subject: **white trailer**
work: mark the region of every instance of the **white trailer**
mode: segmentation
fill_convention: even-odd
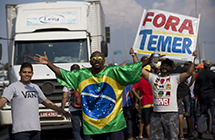
[[[59,67],[69,70],[71,65],[75,63],[80,65],[80,67],[90,67],[89,61],[91,53],[97,50],[103,52],[107,58],[107,46],[105,34],[105,16],[100,1],[79,2],[71,1],[59,2],[45,2],[39,3],[17,4],[10,4],[6,5],[7,17],[7,31],[9,40],[8,41],[8,59],[9,67],[8,74],[10,83],[19,80],[19,74],[20,65],[24,62],[28,62],[32,63],[34,71],[34,75],[32,78],[32,82],[37,84],[45,94],[47,98],[59,106],[61,105],[62,93],[62,86],[56,80],[55,75],[47,66],[34,63],[36,62],[32,59],[36,53],[43,55],[45,50],[49,59],[49,60]],[[46,108],[42,105],[39,104],[40,118],[42,129],[61,128],[71,127],[70,121],[63,119],[60,114],[55,113],[54,111]],[[7,103],[0,112],[0,125],[12,125],[10,103]],[[68,109],[68,103],[65,108]]]

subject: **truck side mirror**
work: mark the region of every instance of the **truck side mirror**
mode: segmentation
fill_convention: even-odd
[[[2,58],[2,44],[0,44],[0,61]]]
[[[105,27],[106,39],[107,43],[110,43],[110,27]]]
[[[106,41],[101,41],[101,51],[104,55],[106,58],[108,56],[108,52],[107,43]]]

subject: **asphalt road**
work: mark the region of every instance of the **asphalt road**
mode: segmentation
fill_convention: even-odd
[[[40,140],[74,140],[72,133],[72,129],[57,129],[55,130],[43,130],[41,133],[41,137],[42,139]],[[8,133],[7,127],[0,127],[0,140],[10,140]],[[203,136],[203,140],[213,140],[212,136],[207,134],[204,134]],[[186,124],[184,121],[184,134],[186,134]],[[194,135],[194,140],[198,140],[197,138],[197,134]],[[143,140],[148,140],[148,138],[143,138]],[[186,137],[184,140],[188,140]],[[134,140],[136,140],[135,138]]]

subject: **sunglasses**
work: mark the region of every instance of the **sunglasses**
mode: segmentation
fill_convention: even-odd
[[[99,60],[97,61],[102,61],[104,59],[100,56],[96,57],[92,57],[91,60],[94,61]]]

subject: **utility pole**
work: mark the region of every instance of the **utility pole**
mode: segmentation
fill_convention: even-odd
[[[199,63],[201,63],[201,55],[200,42],[200,36],[198,31],[198,39],[197,37],[198,43],[198,47],[199,57],[198,55],[199,59]],[[197,5],[197,0],[195,0],[195,4],[196,16],[198,19],[198,11],[197,8],[198,10]]]
[[[123,22],[124,36],[125,46],[125,50],[126,62],[128,60],[127,55],[128,52],[127,49],[126,34],[125,27],[124,21],[125,23],[124,18],[126,15],[127,14],[122,13],[121,15],[123,18]]]

